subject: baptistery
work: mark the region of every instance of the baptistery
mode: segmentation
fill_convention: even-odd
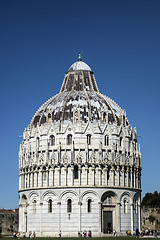
[[[137,143],[137,135],[136,128],[132,128],[126,116],[126,112],[119,107],[112,99],[100,93],[93,72],[89,66],[81,60],[81,56],[79,55],[78,61],[72,64],[65,75],[60,92],[45,102],[37,111],[33,117],[28,127],[24,130],[22,143],[19,152],[19,231],[22,233],[36,232],[37,236],[57,236],[60,234],[63,236],[76,236],[89,231],[94,236],[105,236],[105,234],[111,234],[115,231],[119,234],[123,234],[128,230],[132,232],[137,229],[141,229],[141,212],[140,208],[141,196],[141,155],[140,148]]]

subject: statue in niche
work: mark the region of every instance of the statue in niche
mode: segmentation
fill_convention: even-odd
[[[82,163],[82,156],[80,152],[80,150],[76,158],[77,160],[78,165],[79,164]]]
[[[39,162],[40,162],[40,165],[43,165],[44,163],[44,156],[45,155],[41,154]]]
[[[69,160],[68,162],[69,158],[67,152],[65,152],[62,158],[62,162],[65,164],[68,164]]]
[[[50,159],[51,164],[54,165],[56,161],[56,156],[54,152],[53,152]]]
[[[109,159],[109,154],[107,153],[106,152],[103,158],[103,162],[108,165],[112,164],[111,163]]]
[[[116,152],[115,161],[116,165],[120,165],[120,159],[121,155],[117,153]]]
[[[129,162],[130,156],[127,156],[126,161],[126,165],[129,166],[130,160]]]
[[[89,159],[89,162],[94,163],[96,163],[96,155],[93,151]]]

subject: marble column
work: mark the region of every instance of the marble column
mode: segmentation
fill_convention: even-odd
[[[86,173],[86,185],[88,185],[88,167],[86,165],[85,169]]]
[[[61,230],[61,202],[57,202],[58,206],[59,215],[58,222],[58,232],[62,231]]]
[[[40,175],[41,183],[41,187],[43,187],[43,171],[40,171]]]
[[[127,174],[127,187],[129,187],[129,166],[127,166],[127,172],[126,170]]]
[[[40,202],[40,235],[43,236],[43,204],[44,203]]]
[[[120,167],[121,166],[117,165],[117,185],[120,186]]]
[[[32,170],[31,177],[31,186],[33,189],[34,185],[34,172]]]
[[[135,168],[133,170],[133,179],[134,189],[136,186],[136,181]]]
[[[108,168],[106,166],[104,169],[105,183],[103,184],[108,185],[108,175],[107,171],[108,173]]]
[[[133,235],[133,209],[134,205],[135,204],[131,203],[131,232]]]
[[[64,185],[67,186],[67,167],[64,167],[64,175],[65,173],[64,181]]]
[[[28,173],[28,180],[27,178],[28,182],[28,188],[30,188],[30,173]]]
[[[81,208],[82,202],[80,201],[78,202],[79,208],[79,230],[81,233]]]
[[[92,177],[92,185],[95,185],[95,168],[93,167],[91,167]]]
[[[122,171],[121,169],[122,175],[122,187],[125,186],[125,168],[123,164],[122,166]]]
[[[81,184],[81,179],[82,169],[80,165],[78,168],[79,183],[80,186]]]
[[[49,171],[50,170],[46,171],[46,185],[48,188],[49,184]]]
[[[120,202],[118,202],[117,205],[117,232],[120,233],[121,217],[120,219]]]
[[[112,177],[112,186],[115,186],[115,179],[114,172],[115,170],[113,164],[111,169]]]
[[[74,186],[74,169],[75,168],[71,167],[71,185]]]
[[[141,206],[142,205],[138,204],[138,219],[139,231],[141,230]]]
[[[51,177],[52,181],[52,185],[54,186],[54,179],[55,173],[55,169],[50,170],[52,171],[52,179]]]
[[[130,187],[133,187],[133,167],[131,167],[131,171],[130,172],[131,178]]]
[[[37,180],[36,184],[38,188],[39,184],[39,182],[38,184],[39,178],[38,180],[40,172],[37,171]]]
[[[99,185],[102,185],[102,172],[101,168],[98,168],[99,176]]]
[[[98,202],[99,208],[99,235],[101,235],[102,229],[102,202]]]
[[[58,174],[58,186],[61,186],[61,168],[59,168],[61,167],[57,168]]]

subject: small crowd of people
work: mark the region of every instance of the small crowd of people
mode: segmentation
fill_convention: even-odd
[[[132,234],[130,230],[128,230],[126,231],[126,235],[128,236],[132,236],[132,235],[137,237],[141,236],[139,237],[148,236],[152,236],[157,237],[158,234],[160,234],[160,229],[159,231],[157,230],[150,230],[148,229],[139,231],[139,229],[136,229],[135,232],[134,230]]]
[[[16,233],[15,231],[13,234],[13,238],[17,238],[20,239],[20,237],[26,238],[26,234],[24,231],[21,235],[20,232]],[[35,232],[31,232],[30,230],[29,234],[29,238],[36,238],[36,233]]]
[[[85,230],[84,229],[83,233],[79,231],[78,232],[78,237],[85,237],[83,238],[87,237],[87,231]],[[92,233],[90,229],[88,232],[88,237],[92,237]]]

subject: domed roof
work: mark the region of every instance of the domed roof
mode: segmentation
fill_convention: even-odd
[[[91,69],[87,64],[82,61],[78,61],[74,63],[73,63],[68,70],[68,71],[72,71],[81,70],[91,71]]]
[[[90,68],[86,63],[82,62],[80,57],[79,61],[72,64],[65,76],[60,93],[50,99],[40,107],[34,116],[31,122],[31,126],[35,126],[47,123],[48,121],[59,122],[76,122],[87,123],[88,121],[101,123],[105,121],[110,124],[115,123],[119,125],[124,121],[123,117],[124,113],[122,109],[111,99],[99,93],[99,92],[94,75]],[[128,121],[126,118],[126,123],[128,126]]]
[[[69,71],[75,71],[80,70],[87,71],[91,71],[91,69],[87,64],[83,62],[81,58],[81,54],[79,52],[78,61],[72,64],[68,70]]]

